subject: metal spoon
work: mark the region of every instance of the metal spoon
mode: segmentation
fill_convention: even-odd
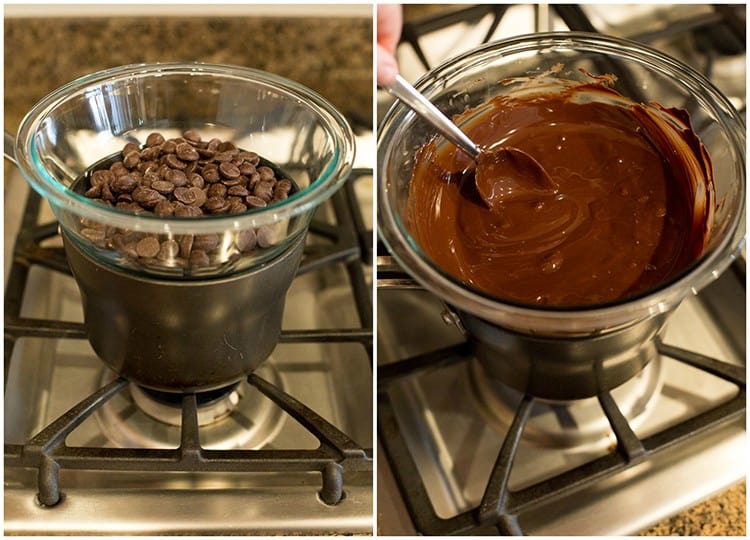
[[[537,160],[522,150],[508,146],[495,146],[488,149],[482,149],[475,143],[432,103],[398,74],[393,82],[382,86],[390,93],[403,102],[434,127],[445,137],[476,162],[474,174],[477,191],[490,209],[494,210],[507,201],[534,197],[544,193],[556,192],[557,186]]]
[[[4,157],[10,161],[15,165],[19,165],[18,164],[15,154],[15,137],[7,131],[4,130]]]

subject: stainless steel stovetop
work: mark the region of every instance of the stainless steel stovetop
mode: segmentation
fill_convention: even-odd
[[[498,383],[488,383],[442,303],[405,277],[383,249],[378,257],[378,530],[380,534],[496,534],[504,528],[534,535],[590,535],[633,534],[746,478],[747,451],[745,425],[746,303],[744,254],[717,282],[685,301],[671,317],[661,338],[663,355],[637,377],[613,391],[612,396],[646,453],[634,439],[617,438],[597,398],[562,404],[534,401],[509,470],[509,499],[485,499],[488,484],[504,480],[495,465],[503,460],[501,449],[517,412],[525,408],[524,397]],[[564,7],[519,5],[462,8],[463,17],[451,12],[455,7],[420,14],[419,6],[408,6],[406,34],[398,52],[401,70],[412,82],[439,62],[491,39],[538,31],[594,28],[605,33],[643,40],[707,73],[743,114],[746,106],[744,38],[738,51],[721,39],[733,33],[713,23],[725,16],[744,16],[744,7],[729,13],[710,6],[613,6],[608,4]],[[487,501],[516,510],[517,523],[481,524],[480,513],[490,514]],[[727,380],[687,364],[698,355],[711,366],[716,359],[735,376]],[[379,117],[390,106],[391,100],[382,90],[378,95]],[[628,465],[612,475],[604,472],[618,460]],[[698,427],[709,418],[716,420],[707,428]]]
[[[460,348],[465,339],[456,328],[442,320],[443,304],[424,291],[380,288],[378,295],[379,386],[387,364],[436,351],[448,351],[436,364],[388,381],[389,406],[378,400],[379,423],[389,413],[398,426],[438,520],[449,520],[476,508],[480,502],[521,397],[499,384],[488,382],[470,354]],[[744,479],[747,452],[744,411],[713,430],[696,435],[607,480],[571,492],[518,517],[523,533],[535,535],[572,535],[633,534]],[[526,426],[511,471],[509,489],[516,492],[612,453],[618,442],[595,397],[563,406],[536,402]],[[645,440],[663,430],[741,397],[744,406],[744,388],[663,356],[640,374],[611,393],[640,439]],[[744,368],[744,282],[731,272],[699,297],[690,298],[674,313],[663,336],[664,343],[715,358]],[[378,465],[378,521],[381,534],[407,534],[415,526],[405,512],[399,490],[386,468],[388,453],[380,451]],[[724,313],[718,320],[713,310],[719,305]],[[380,430],[381,445],[388,434]],[[409,477],[414,490],[419,480]]]
[[[368,534],[372,532],[372,457],[373,435],[372,383],[371,270],[367,261],[367,241],[372,230],[372,177],[367,150],[360,152],[351,184],[317,213],[308,240],[306,269],[296,277],[287,297],[281,342],[253,378],[222,399],[197,407],[197,429],[189,419],[179,428],[185,404],[167,405],[152,400],[126,383],[65,437],[62,457],[37,442],[39,434],[109,383],[117,385],[116,376],[99,361],[85,338],[79,292],[54,252],[60,243],[49,208],[43,202],[38,223],[49,223],[42,247],[51,251],[51,264],[40,264],[29,252],[11,255],[28,188],[18,173],[6,181],[5,225],[6,287],[12,260],[23,266],[31,262],[18,319],[12,313],[15,294],[6,292],[5,465],[4,525],[6,534]],[[60,503],[45,508],[38,503],[50,486],[61,493]],[[356,217],[358,228],[337,232],[340,212]],[[324,500],[335,492],[344,493],[337,504],[327,504]],[[357,144],[370,145],[371,134],[364,132]],[[59,479],[54,468],[50,461],[60,461]],[[17,337],[8,357],[10,336]],[[339,242],[344,252],[336,256]]]

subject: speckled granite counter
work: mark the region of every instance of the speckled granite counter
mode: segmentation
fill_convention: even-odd
[[[742,482],[694,507],[677,515],[662,521],[641,534],[645,536],[746,536],[746,482]]]
[[[5,129],[15,133],[23,116],[37,101],[56,88],[80,76],[114,66],[142,62],[197,61],[242,65],[271,72],[298,82],[316,91],[332,102],[343,114],[370,122],[372,115],[372,20],[368,18],[286,18],[117,17],[108,19],[92,18],[5,18],[4,72],[5,76]]]

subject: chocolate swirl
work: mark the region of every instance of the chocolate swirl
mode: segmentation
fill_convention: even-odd
[[[511,198],[491,210],[476,191],[470,160],[442,139],[435,138],[420,148],[413,173],[409,197],[409,228],[420,247],[438,267],[474,288],[500,298],[527,304],[573,307],[594,305],[625,298],[656,286],[674,276],[702,255],[712,223],[713,183],[709,156],[691,127],[686,111],[633,103],[606,86],[613,81],[607,76],[580,83],[557,80],[546,86],[535,81],[533,91],[496,98],[455,118],[456,123],[480,146],[504,145],[519,148],[535,158],[549,174],[557,189],[531,190],[523,196]]]

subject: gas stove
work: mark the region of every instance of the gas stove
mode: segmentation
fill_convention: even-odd
[[[271,356],[246,380],[220,391],[178,396],[143,389],[112,373],[97,357],[86,339],[80,295],[68,268],[55,221],[48,206],[16,173],[6,181],[5,420],[5,534],[368,534],[372,532],[373,411],[372,406],[372,167],[366,147],[373,144],[369,127],[354,126],[360,148],[354,170],[343,188],[317,211],[308,234],[303,261],[287,297],[281,339]]]
[[[744,254],[719,279],[685,302],[672,314],[656,342],[659,357],[631,380],[599,397],[565,402],[539,399],[518,392],[485,375],[453,311],[411,279],[380,244],[378,248],[378,529],[381,534],[483,534],[590,535],[633,534],[745,479],[746,443],[745,438],[746,300]],[[539,31],[595,31],[644,42],[681,60],[707,75],[745,115],[745,6],[607,6],[558,5],[407,6],[398,59],[405,78],[413,81],[446,59],[488,41]],[[377,97],[380,118],[393,100],[382,91]]]

